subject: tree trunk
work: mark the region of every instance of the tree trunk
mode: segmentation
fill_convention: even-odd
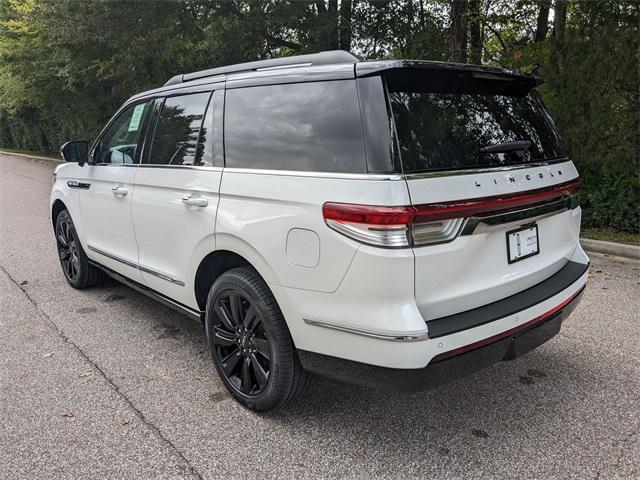
[[[564,40],[565,29],[567,14],[567,0],[556,0],[554,8],[554,37],[561,45]]]
[[[351,47],[352,38],[351,15],[352,17],[352,0],[342,0],[340,4],[339,19],[339,34],[338,45],[340,50],[350,51]]]
[[[477,64],[482,64],[482,51],[483,45],[481,31],[480,6],[480,0],[470,0],[469,5],[470,39],[470,63]]]
[[[550,0],[541,0],[537,19],[537,23],[535,35],[535,43],[541,42],[545,40],[548,32],[549,17],[550,5]]]
[[[454,62],[463,63],[467,63],[467,0],[451,0],[451,60]]]
[[[564,48],[563,44],[564,42],[568,0],[555,0],[554,11],[554,44],[555,52],[553,55],[557,71],[562,74],[564,70]]]

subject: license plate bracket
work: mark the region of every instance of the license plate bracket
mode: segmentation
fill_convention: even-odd
[[[508,263],[511,264],[520,261],[538,254],[540,250],[539,245],[538,226],[534,223],[506,232],[507,255]]]

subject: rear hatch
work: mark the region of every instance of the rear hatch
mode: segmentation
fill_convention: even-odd
[[[536,77],[493,70],[433,63],[412,63],[384,72],[398,143],[402,171],[406,176],[410,197],[419,214],[413,229],[416,299],[422,315],[429,320],[485,305],[522,291],[544,280],[560,270],[572,255],[578,243],[580,216],[576,193],[580,185],[579,176],[572,162],[567,158],[554,125],[538,94],[533,89],[539,81]]]

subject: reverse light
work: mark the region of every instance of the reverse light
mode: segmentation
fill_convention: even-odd
[[[390,248],[410,247],[449,242],[459,235],[468,218],[498,214],[548,203],[575,194],[582,185],[581,179],[577,178],[571,181],[545,188],[494,196],[412,206],[383,206],[352,204],[328,202],[323,205],[323,214],[325,222],[330,228],[355,240],[371,245]]]

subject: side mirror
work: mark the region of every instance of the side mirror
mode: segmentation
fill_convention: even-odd
[[[81,167],[87,162],[88,154],[88,141],[71,141],[61,145],[60,152],[65,162],[78,163]]]

